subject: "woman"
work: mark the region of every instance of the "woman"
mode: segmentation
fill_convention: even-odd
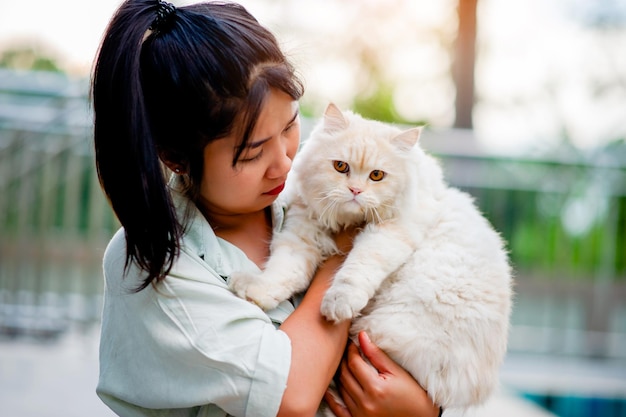
[[[297,309],[287,302],[267,313],[230,292],[226,281],[233,270],[263,268],[273,230],[281,226],[283,212],[276,200],[283,187],[299,144],[298,100],[304,90],[273,36],[237,4],[209,3],[180,7],[154,0],[127,0],[121,5],[108,26],[97,57],[92,83],[95,124],[96,163],[101,184],[123,228],[110,241],[104,257],[105,295],[102,323],[98,395],[114,411],[121,416],[265,416],[314,415],[346,348],[349,323],[331,325],[318,313],[322,296],[342,258],[336,255],[321,266]],[[362,335],[363,353],[376,368],[365,362],[353,345],[340,368],[344,407],[328,396],[332,411],[341,416],[405,415],[434,417],[439,411],[415,381]],[[351,246],[351,232],[337,236],[337,244],[346,252]],[[174,174],[168,183],[161,162]]]

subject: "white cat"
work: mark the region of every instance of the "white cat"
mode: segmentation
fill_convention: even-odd
[[[351,334],[353,338],[362,330],[426,389],[434,402],[444,408],[465,408],[483,403],[497,386],[499,368],[506,351],[512,292],[511,270],[503,241],[477,209],[469,195],[447,185],[437,162],[417,145],[420,127],[404,131],[386,124],[366,119],[349,111],[343,112],[331,103],[320,122],[297,155],[288,182],[288,207],[283,231],[275,234],[271,243],[271,255],[262,274],[256,275],[234,273],[229,282],[234,292],[266,309],[271,309],[281,301],[306,289],[317,265],[337,249],[330,235],[347,226],[365,224],[323,300],[322,313],[330,321],[352,319]]]

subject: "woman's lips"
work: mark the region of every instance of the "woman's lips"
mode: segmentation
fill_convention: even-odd
[[[284,183],[277,187],[265,193],[265,194],[272,195],[278,195],[284,189],[285,185]]]

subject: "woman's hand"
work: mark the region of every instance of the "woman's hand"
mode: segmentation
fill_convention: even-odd
[[[359,337],[360,350],[370,363],[362,358],[355,344],[349,343],[346,357],[342,361],[340,369],[340,385],[339,390],[346,406],[340,404],[328,391],[325,398],[334,414],[339,417],[380,417],[384,416],[437,417],[439,413],[439,407],[433,404],[426,392],[415,380],[412,376],[390,358],[377,346],[373,344],[365,332],[360,332]]]

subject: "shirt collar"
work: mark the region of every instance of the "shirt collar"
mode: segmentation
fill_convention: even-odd
[[[223,277],[229,276],[234,269],[258,269],[254,263],[238,248],[227,241],[216,236],[211,226],[204,216],[196,206],[184,193],[184,188],[177,175],[173,175],[170,181],[171,193],[177,217],[184,227],[184,231],[181,249],[191,253],[209,264]],[[271,206],[273,232],[281,231],[283,225],[286,205],[278,198]]]
[[[243,251],[229,242],[216,236],[211,226],[194,203],[185,196],[182,184],[173,178],[170,182],[172,198],[178,218],[185,227],[181,245],[181,250],[201,261],[218,274],[227,282],[228,278],[234,270],[247,270],[256,272],[260,271],[257,265],[248,258]],[[277,328],[295,308],[290,301],[285,300],[274,309],[266,313]],[[286,206],[281,199],[277,199],[271,206],[274,233],[280,231],[283,225]]]

